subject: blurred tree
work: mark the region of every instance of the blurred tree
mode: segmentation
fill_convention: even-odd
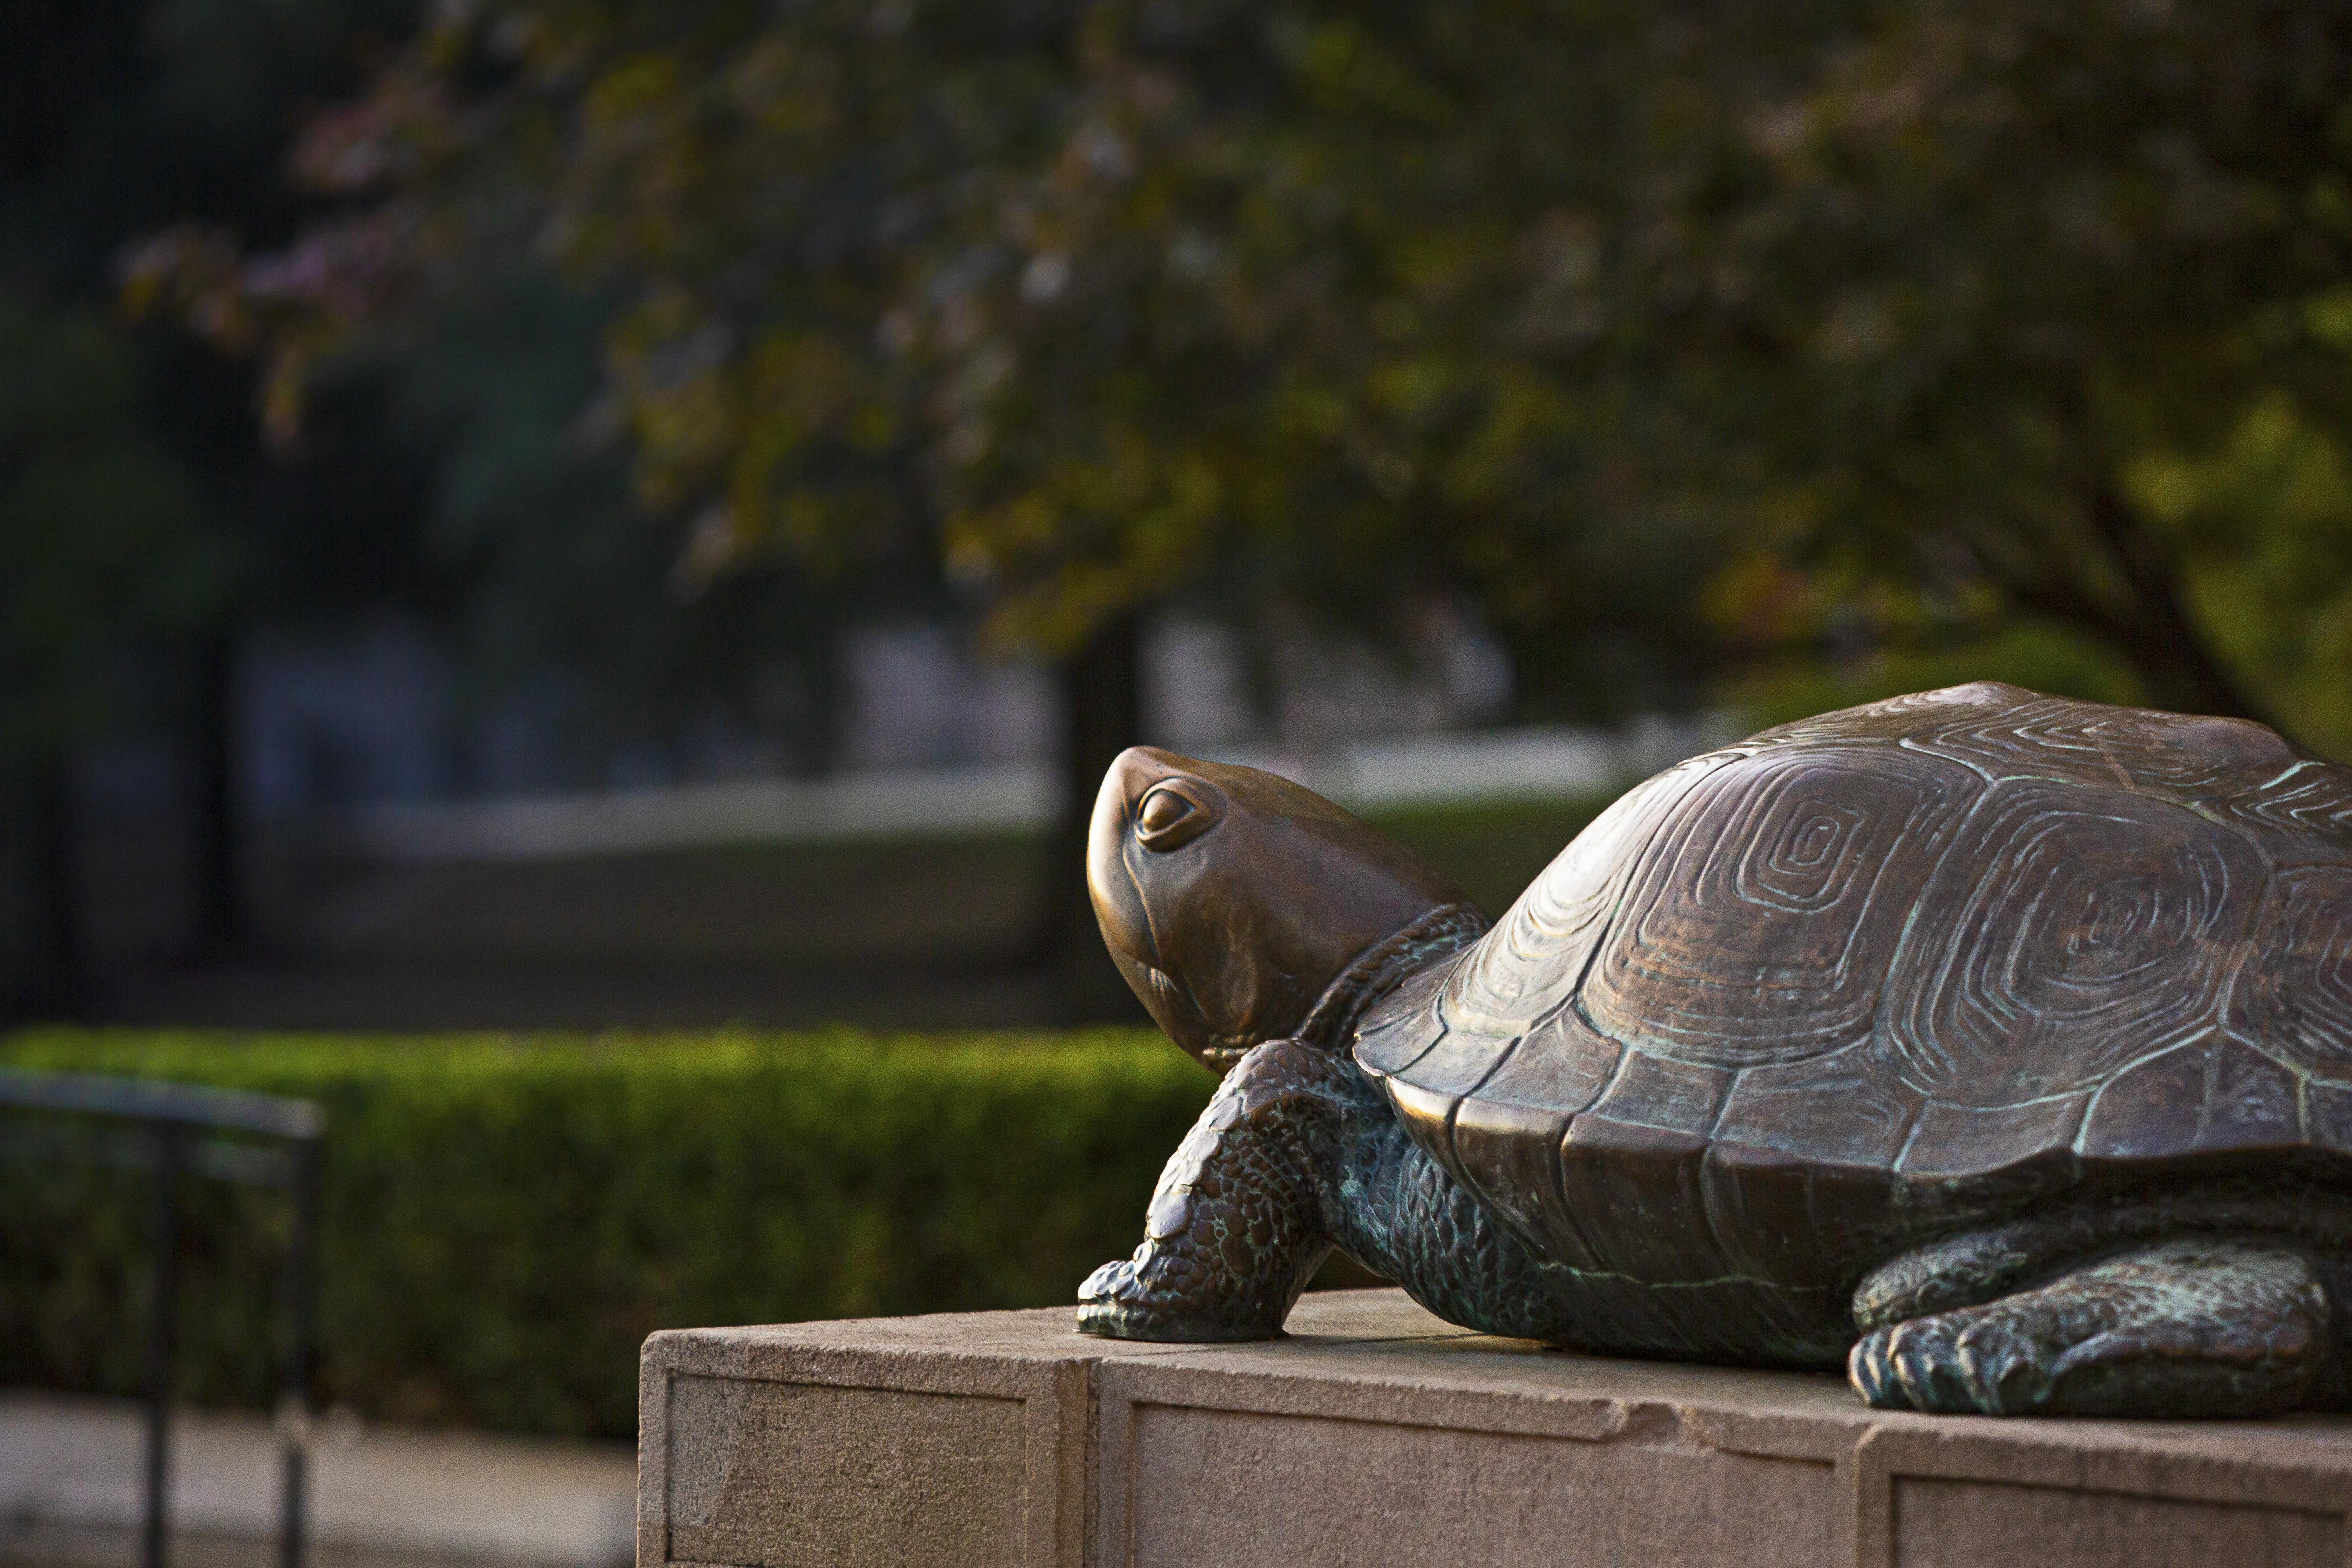
[[[2304,740],[2338,757],[2352,756],[2352,458],[2340,423],[2313,416],[2304,400],[2280,387],[2243,397],[2236,420],[2200,449],[2156,447],[2137,453],[2124,469],[2126,491],[2164,540],[2187,556],[2189,601],[2233,668],[2240,669]],[[2311,313],[2331,342],[2342,328],[2323,303]]]
[[[1532,704],[1561,711],[1690,697],[1727,653],[1829,670],[1847,688],[1928,673],[2011,673],[2201,710],[2261,713],[2314,739],[2352,743],[2343,692],[2347,384],[2352,5],[2103,0],[2055,12],[2010,0],[1832,0],[1762,10],[1706,0],[1332,4],[1046,0],[986,9],[838,0],[769,8],[719,0],[486,0],[445,8],[360,100],[313,121],[295,167],[346,206],[285,249],[249,257],[218,232],[178,231],[150,248],[139,279],[219,335],[265,348],[272,422],[289,428],[319,357],[443,298],[489,253],[540,253],[616,301],[604,369],[646,506],[681,521],[687,574],[715,576],[780,549],[820,563],[930,552],[1003,638],[1117,663],[1123,619],[1175,594],[1244,607],[1288,601],[1359,627],[1434,591],[1472,593],[1514,647]],[[1074,669],[1072,757],[1090,756],[1083,704]]]
[[[936,564],[922,548],[872,551],[837,562],[824,584],[804,562],[779,552],[743,562],[714,561],[708,525],[691,513],[649,511],[632,492],[627,453],[604,380],[603,338],[614,313],[607,300],[571,286],[542,265],[524,263],[446,293],[415,333],[378,346],[369,357],[388,384],[394,424],[437,457],[422,521],[425,548],[463,576],[448,632],[476,707],[562,677],[592,710],[575,716],[604,739],[674,741],[697,709],[714,702],[757,728],[787,737],[791,770],[807,775],[830,768],[836,751],[841,634],[852,620],[930,610],[941,598]]]
[[[1513,637],[1636,647],[1613,673],[1688,672],[1687,527],[1671,508],[1595,505],[1632,481],[1626,460],[1595,458],[1623,420],[1576,382],[1569,355],[1593,334],[1555,275],[1591,269],[1591,239],[1561,205],[1613,174],[1560,115],[1612,74],[1600,50],[1559,47],[1569,12],[1459,16],[1403,5],[1345,17],[1212,5],[1150,9],[1066,3],[959,11],[837,1],[791,9],[525,0],[448,10],[360,103],[316,121],[295,163],[302,178],[354,204],[285,251],[247,258],[226,234],[186,228],[148,249],[135,290],[173,289],[187,315],[226,341],[267,345],[270,420],[289,429],[315,359],[469,275],[485,253],[537,247],[624,299],[607,353],[612,392],[650,506],[695,516],[688,559],[710,572],[783,546],[822,562],[918,538],[936,543],[950,581],[986,602],[998,637],[1065,654],[1139,604],[1213,578],[1227,604],[1288,597],[1347,618],[1469,581]],[[1628,699],[1675,688],[1634,679]]]
[[[289,4],[284,0],[37,0],[12,16],[10,45],[0,64],[0,283],[38,321],[58,311],[88,351],[54,368],[90,384],[31,385],[25,395],[80,410],[130,449],[174,467],[184,516],[204,520],[206,593],[174,622],[175,666],[186,692],[197,943],[226,948],[243,939],[232,697],[238,647],[256,611],[266,476],[248,417],[247,374],[164,333],[123,334],[103,320],[116,295],[115,255],[128,239],[199,213],[226,215],[264,241],[289,235],[309,208],[278,173],[284,142],[310,109],[356,89],[362,39],[401,37],[415,28],[415,0],[336,0],[331,4]],[[113,576],[67,571],[47,578],[54,611],[121,659],[126,637],[155,628],[124,608]],[[153,520],[126,516],[120,531],[90,536],[100,557]],[[34,836],[47,854],[66,855],[70,843],[53,824]]]
[[[462,210],[413,228],[414,203],[347,223],[337,208],[352,188],[383,189],[365,125],[319,110],[348,92],[361,59],[390,60],[387,85],[407,68],[385,41],[415,32],[415,0],[342,0],[324,8],[271,0],[163,0],[151,13],[168,104],[214,108],[261,138],[237,166],[271,188],[271,205],[245,204],[239,193],[194,194],[173,216],[252,243],[289,247],[248,279],[258,300],[301,302],[306,314],[280,311],[258,399],[276,453],[258,468],[254,614],[274,623],[345,624],[370,595],[441,626],[476,706],[524,688],[564,687],[583,753],[623,742],[675,742],[678,713],[712,700],[761,718],[792,720],[803,772],[829,765],[839,601],[813,592],[802,562],[779,555],[726,565],[721,542],[696,510],[636,505],[621,458],[629,410],[604,392],[615,299],[587,268],[566,279],[551,264],[562,258],[533,232],[544,205],[504,200],[520,182],[477,170]],[[936,601],[938,573],[930,555],[875,541],[834,561],[863,611],[887,613]],[[339,328],[428,251],[446,257],[429,290],[432,306],[363,341]],[[236,342],[254,324],[234,309],[202,322],[216,337]],[[459,88],[490,86],[502,68],[477,57]],[[290,416],[300,386],[318,395],[299,432]],[[432,244],[427,231],[463,230],[462,248]]]
[[[323,211],[317,195],[284,177],[293,132],[324,105],[348,98],[417,26],[416,0],[37,0],[12,17],[11,48],[0,55],[0,289],[37,324],[58,310],[95,360],[10,340],[8,396],[69,402],[86,422],[177,471],[186,520],[203,520],[207,585],[202,607],[176,599],[167,664],[181,713],[194,865],[194,947],[219,955],[248,945],[236,674],[257,632],[331,636],[386,613],[425,621],[444,632],[478,703],[533,684],[562,684],[586,742],[660,737],[687,694],[821,721],[829,694],[829,607],[789,563],[772,562],[708,585],[673,574],[683,526],[654,525],[630,503],[619,455],[583,437],[579,413],[598,395],[608,301],[556,281],[528,254],[499,254],[451,294],[448,310],[381,353],[352,356],[321,379],[302,437],[267,453],[252,416],[254,374],[171,331],[121,331],[92,313],[115,302],[124,243],[182,221],[225,223],[262,247],[286,243]],[[68,664],[120,666],[125,646],[160,629],[106,572],[61,566],[24,582],[84,637]],[[96,562],[150,522],[159,542],[181,527],[126,513],[121,530],[84,541]],[[52,936],[67,929],[64,871],[49,878]],[[32,363],[91,378],[88,390],[43,385]],[[71,844],[51,823],[23,840],[62,856]],[[83,686],[73,705],[87,735],[99,689]],[[59,810],[70,792],[47,788],[40,798]],[[821,737],[801,764],[824,764]]]
[[[142,640],[184,631],[209,614],[224,588],[226,559],[189,474],[146,428],[135,361],[121,332],[100,314],[38,307],[18,295],[0,293],[0,819],[13,819],[15,843],[0,846],[25,938],[0,954],[0,1015],[79,1012],[87,1000],[86,954],[79,919],[69,770],[71,746],[102,723],[114,659]]]
[[[1073,900],[1053,906],[1040,947],[1090,958],[1076,868],[1094,779],[1138,730],[1135,616],[1178,593],[1244,623],[1283,600],[1363,633],[1466,581],[1485,588],[1540,699],[1633,707],[1683,686],[1697,666],[1682,528],[1662,514],[1598,539],[1577,496],[1601,474],[1580,443],[1591,411],[1524,365],[1496,362],[1487,297],[1525,258],[1489,254],[1502,217],[1475,203],[1541,204],[1494,168],[1448,234],[1423,237],[1429,198],[1526,142],[1481,118],[1475,79],[1434,94],[1299,30],[1213,6],[1160,37],[1116,8],[1063,3],[966,10],[833,3],[772,8],[553,2],[446,9],[362,101],[316,121],[294,160],[299,177],[352,205],[281,251],[248,256],[218,230],[179,229],[147,248],[131,284],[226,342],[265,349],[269,426],[292,432],[315,366],[461,293],[486,257],[535,250],[621,303],[607,340],[608,409],[630,439],[643,504],[684,524],[677,578],[715,583],[782,553],[832,575],[929,556],[928,576],[986,607],[992,635],[1062,660],[1067,804],[1049,876]],[[1479,150],[1450,160],[1411,154],[1416,138],[1466,125]],[[1445,38],[1457,71],[1484,61],[1477,39]],[[1528,87],[1512,111],[1532,116],[1553,87]],[[1573,679],[1612,657],[1610,682]]]
[[[1997,0],[1920,1],[1811,24],[1725,15],[1709,32],[1661,40],[1643,168],[1614,221],[1629,342],[1651,363],[1691,437],[1677,443],[1737,535],[1740,556],[1715,588],[1724,622],[1754,643],[1963,648],[2036,625],[2106,656],[2147,700],[2172,708],[2256,715],[2340,750],[2352,742],[2340,634],[2352,519],[2328,489],[2352,421],[2345,353],[2352,348],[2352,7],[2336,5],[2098,2],[2058,10]]]
[[[1797,655],[1892,685],[1986,667],[2196,710],[2259,714],[2315,742],[2352,744],[2343,619],[2352,529],[2337,487],[2352,323],[2352,6],[2105,1],[2060,12],[1999,0],[1754,8],[1707,3],[1610,8],[1562,4],[1101,9],[1092,14],[1076,150],[1023,187],[1035,257],[950,385],[986,384],[970,446],[1003,424],[1012,437],[966,469],[979,492],[950,542],[1080,601],[1104,554],[1069,498],[1117,473],[1131,539],[1189,539],[1081,417],[1031,421],[1057,439],[1026,454],[1005,411],[1058,393],[1096,412],[1160,398],[1129,425],[1199,516],[1302,551],[1326,582],[1383,567],[1475,584],[1534,668],[1594,675],[1593,658],[1528,659],[1538,628],[1633,623],[1641,660],[1713,652],[1676,614],[1696,581],[1725,652]],[[1118,333],[1183,340],[1218,352],[1090,372],[1087,351]]]

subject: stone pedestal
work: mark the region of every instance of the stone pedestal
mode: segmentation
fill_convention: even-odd
[[[1839,1378],[1580,1357],[1462,1331],[1386,1290],[1310,1294],[1282,1342],[1223,1347],[1135,1345],[1078,1337],[1072,1309],[656,1333],[646,1343],[641,1381],[638,1566],[991,1565],[1647,1564],[1880,1568],[2032,1563],[2049,1568],[2346,1568],[2352,1542],[2352,1418],[2185,1424],[1927,1417],[1865,1410]]]

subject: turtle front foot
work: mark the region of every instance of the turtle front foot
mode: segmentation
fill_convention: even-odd
[[[1280,1321],[1255,1322],[1234,1318],[1202,1299],[1209,1280],[1192,1278],[1177,1257],[1148,1241],[1132,1258],[1108,1263],[1096,1269],[1079,1288],[1078,1331],[1107,1338],[1171,1342],[1213,1342],[1268,1339],[1281,1336]]]
[[[2329,1301],[2306,1260],[2294,1252],[2257,1244],[2209,1237],[2184,1237],[2134,1252],[1979,1306],[1924,1316],[1877,1329],[1855,1344],[1848,1366],[1856,1391],[1873,1406],[1943,1413],[2234,1417],[2279,1413],[2302,1405],[2328,1361]]]
[[[1146,1217],[1146,1238],[1132,1258],[1098,1268],[1080,1288],[1079,1331],[1108,1337],[1181,1342],[1232,1342],[1278,1337],[1284,1318],[1332,1244],[1322,1225],[1318,1196],[1318,1152],[1349,1102],[1345,1096],[1370,1092],[1347,1079],[1355,1069],[1322,1052],[1287,1039],[1259,1044],[1236,1065],[1165,1168]]]

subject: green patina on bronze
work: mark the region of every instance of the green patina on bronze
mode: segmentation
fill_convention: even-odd
[[[1081,1329],[1115,1337],[1205,1342],[1275,1335],[1308,1276],[1334,1246],[1459,1324],[1588,1351],[1800,1367],[1843,1365],[1870,1404],[1935,1411],[2227,1416],[2352,1403],[2352,773],[2299,752],[2262,725],[2073,702],[1988,682],[1897,699],[1773,729],[1647,780],[1579,836],[1493,928],[1428,866],[1308,791],[1266,774],[1139,748],[1112,768],[1095,814],[1089,881],[1110,951],[1161,1026],[1225,1081],[1162,1174],[1141,1247],[1082,1287]]]

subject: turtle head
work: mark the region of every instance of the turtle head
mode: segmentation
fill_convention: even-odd
[[[1093,813],[1088,856],[1089,891],[1111,955],[1152,1016],[1180,1047],[1220,1074],[1253,1045],[1296,1032],[1327,988],[1368,948],[1464,895],[1416,856],[1318,795],[1290,781],[1251,768],[1197,761],[1150,747],[1124,752],[1108,772]]]

